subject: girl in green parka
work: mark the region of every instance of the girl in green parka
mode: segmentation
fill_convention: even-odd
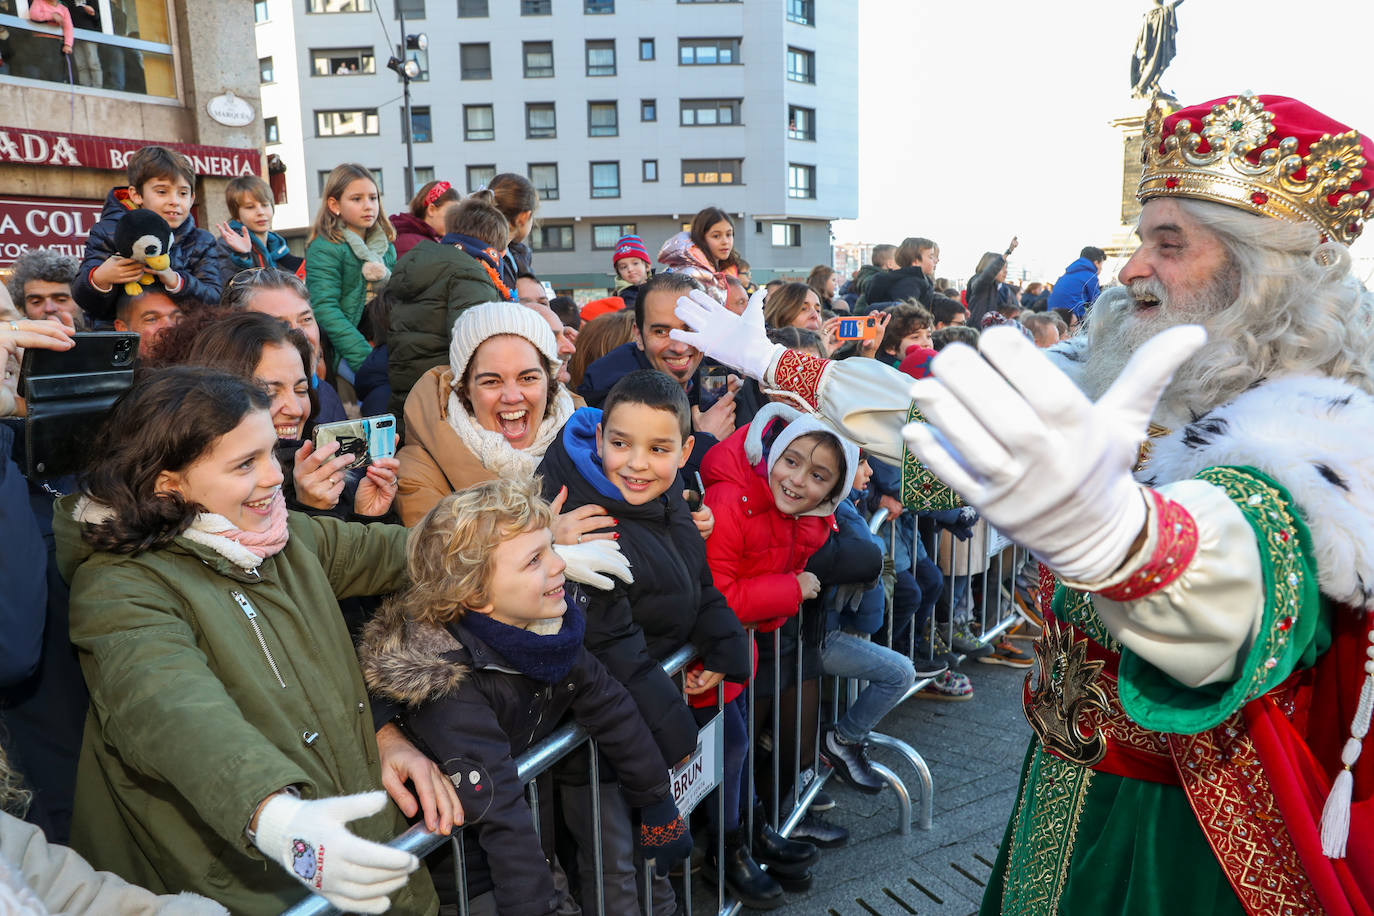
[[[378,189],[370,171],[362,165],[347,163],[335,167],[326,181],[319,211],[313,224],[305,260],[307,286],[319,325],[325,334],[330,369],[350,382],[373,348],[369,340],[359,328],[366,302],[386,284],[396,263],[395,230],[381,208]]]
[[[406,819],[379,788],[385,784],[408,815],[417,807],[401,784],[412,779],[432,828],[447,831],[460,813],[450,782],[387,724],[377,732],[337,597],[391,592],[406,584],[406,530],[398,526],[353,524],[286,511],[268,395],[248,381],[206,368],[173,368],[149,376],[119,401],[97,439],[80,492],[59,500],[54,516],[59,566],[71,585],[71,633],[91,695],[78,777],[71,844],[94,865],[159,893],[189,890],[217,900],[235,914],[275,914],[304,897],[302,885],[348,912],[437,913],[434,890],[415,857],[381,844],[406,829]]]

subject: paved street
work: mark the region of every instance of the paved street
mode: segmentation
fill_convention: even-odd
[[[851,841],[846,848],[824,851],[810,892],[790,895],[788,905],[772,912],[794,916],[966,916],[976,912],[1015,798],[1017,779],[1030,731],[1019,706],[1025,670],[969,662],[961,667],[975,685],[975,699],[961,704],[911,699],[883,720],[882,730],[911,744],[923,755],[931,771],[934,786],[933,829],[923,832],[916,823],[906,838],[898,832],[896,800],[889,791],[877,796],[863,796],[832,778],[826,786],[838,806],[825,816],[851,830]],[[892,768],[911,790],[914,813],[919,811],[918,781],[908,765],[890,751],[876,748],[872,756]],[[711,906],[698,897],[696,914],[710,912]]]

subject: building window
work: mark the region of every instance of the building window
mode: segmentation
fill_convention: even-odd
[[[435,179],[435,169],[431,166],[416,166],[414,169],[414,184],[417,189],[421,186]]]
[[[377,188],[379,195],[384,192],[383,173],[381,167],[369,167],[369,171]],[[319,170],[317,174],[318,193],[322,196],[331,170]]]
[[[332,110],[315,112],[317,137],[328,137],[374,135],[379,135],[379,122],[377,109],[361,109],[359,110]]]
[[[551,15],[551,0],[521,0],[521,16],[544,16]]]
[[[596,250],[613,250],[620,238],[629,235],[637,235],[637,224],[633,223],[625,224],[600,224],[592,226],[592,248]]]
[[[681,99],[680,104],[680,125],[685,126],[702,126],[735,125],[740,124],[740,113],[741,99]]]
[[[529,163],[528,168],[528,177],[535,188],[541,200],[558,200],[559,194],[558,167],[556,163]]]
[[[618,104],[614,101],[607,102],[588,102],[588,136],[595,137],[612,137],[618,135]]]
[[[788,47],[786,55],[787,71],[787,79],[794,81],[806,83],[815,83],[815,61],[813,52],[792,47]]]
[[[646,159],[642,161],[642,182],[655,182],[659,181],[658,161],[654,159]]]
[[[491,60],[490,45],[486,43],[462,43],[460,47],[460,58],[461,80],[479,80],[491,78]]]
[[[260,83],[266,84],[274,82],[274,65],[272,56],[259,58],[260,79]]]
[[[488,0],[458,0],[458,18],[483,18],[488,17],[489,13],[488,8]]]
[[[540,225],[530,236],[530,243],[533,251],[574,251],[574,244],[573,225]]]
[[[789,163],[788,168],[788,185],[787,194],[788,198],[805,199],[814,199],[816,195],[816,170],[814,166],[794,164]]]
[[[816,140],[815,125],[815,109],[798,106],[789,106],[788,113],[788,130],[787,135],[789,139],[812,141]]]
[[[651,61],[656,59],[656,48],[655,39],[651,38],[641,38],[639,41],[639,59],[642,61]]]
[[[591,182],[591,198],[620,198],[620,179],[618,162],[592,162],[590,166]]]
[[[693,38],[679,40],[679,65],[719,65],[740,63],[740,38]]]
[[[280,143],[279,125],[277,117],[269,117],[264,119],[265,139],[266,144],[275,144]]]
[[[487,165],[469,165],[466,169],[467,184],[469,194],[474,193],[480,188],[485,188],[497,174],[495,164]]]
[[[370,12],[372,8],[372,0],[307,0],[307,8],[309,13],[337,13],[360,12]]]
[[[425,0],[394,0],[394,16],[399,19],[403,13],[405,20],[416,20],[425,18]]]
[[[612,76],[616,75],[615,41],[611,40],[586,40],[586,75],[590,77]]]
[[[260,23],[270,21],[270,15],[267,0],[255,0],[254,7],[255,23]]]
[[[615,12],[615,5],[614,0],[584,0],[584,14],[611,14]]]
[[[657,121],[656,104],[656,99],[641,99],[641,121],[652,122]]]
[[[413,142],[418,143],[425,143],[432,142],[432,128],[430,106],[412,106],[410,110],[411,116],[411,131]]]
[[[494,110],[492,105],[464,105],[464,139],[468,141],[485,141],[494,140]]]
[[[811,26],[815,26],[815,7],[814,0],[786,0],[786,14],[787,20],[799,24]]]
[[[682,170],[681,179],[683,186],[702,185],[724,185],[742,184],[742,159],[682,159],[681,164]]]
[[[522,43],[523,53],[523,73],[526,78],[547,78],[555,76],[552,41],[528,41]]]
[[[801,225],[797,223],[784,223],[776,222],[771,224],[772,245],[776,247],[801,247]]]
[[[32,1],[0,0],[0,17],[11,21],[0,23],[1,54],[0,77],[19,77],[57,83],[67,90],[69,79],[82,88],[115,90],[163,98],[175,98],[179,93],[178,73],[172,54],[170,12],[183,5],[156,1],[114,5],[115,19],[109,5],[95,0],[42,4],[50,10],[72,8],[85,4],[96,10],[99,22],[77,35],[76,53],[67,57],[57,52],[59,41],[48,40],[59,36],[56,15],[39,27],[30,28],[29,16],[40,17],[40,6]],[[254,3],[255,22],[270,22],[270,3]],[[270,69],[272,59],[264,59]],[[261,81],[271,82],[270,74]],[[128,8],[127,17],[120,9]]]
[[[376,72],[374,52],[372,48],[331,48],[331,49],[311,49],[312,75],[317,76],[350,75],[372,74]]]
[[[526,103],[526,126],[527,138],[556,138],[556,121],[555,104],[551,102],[545,103]]]

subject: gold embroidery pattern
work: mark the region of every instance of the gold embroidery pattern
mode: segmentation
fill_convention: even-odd
[[[1026,676],[1026,684],[1029,695],[1023,707],[1027,719],[1043,746],[1071,762],[1084,766],[1096,765],[1105,757],[1107,750],[1106,738],[1100,729],[1084,732],[1084,718],[1089,711],[1106,712],[1109,700],[1102,686],[1096,683],[1105,665],[1103,660],[1087,659],[1088,640],[1075,640],[1072,628],[1061,628],[1052,620],[1046,620],[1043,633],[1033,646],[1037,661],[1036,670]]]
[[[964,503],[955,492],[942,482],[913,455],[908,448],[904,447],[902,462],[901,493],[903,506],[913,511],[943,510],[962,507]],[[925,423],[924,418],[913,403],[909,409],[907,421]]]
[[[1265,625],[1258,636],[1264,648],[1256,657],[1262,661],[1249,672],[1244,697],[1249,701],[1265,692],[1273,670],[1278,666],[1287,645],[1307,587],[1306,574],[1299,551],[1299,533],[1287,501],[1274,487],[1235,467],[1213,467],[1203,471],[1198,477],[1223,489],[1255,529],[1265,535],[1257,538],[1265,575]]]
[[[1288,833],[1256,751],[1243,726],[1241,714],[1237,712],[1216,728],[1194,735],[1166,735],[1186,795],[1206,839],[1247,913],[1256,916],[1319,916],[1323,911]]]
[[[1058,585],[1056,599],[1062,592],[1062,602],[1060,611],[1055,614],[1077,628],[1099,645],[1111,652],[1119,654],[1122,647],[1110,634],[1095,612],[1090,594],[1071,589]]]
[[[1107,739],[1110,744],[1120,745],[1160,758],[1159,765],[1167,769],[1169,765],[1170,750],[1163,734],[1145,730],[1128,718],[1122,708],[1118,697],[1117,678],[1109,672],[1103,671],[1101,683],[1108,701],[1103,709],[1091,708],[1085,711],[1083,719],[1086,727],[1099,730]]]
[[[1001,911],[1004,916],[1050,916],[1056,912],[1066,881],[1080,819],[1094,771],[1035,748],[1012,834]]]

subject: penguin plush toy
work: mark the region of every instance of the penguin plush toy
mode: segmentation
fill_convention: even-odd
[[[165,220],[154,211],[140,209],[130,211],[121,217],[115,227],[114,244],[120,256],[139,261],[147,269],[140,279],[124,284],[124,292],[130,296],[136,296],[155,279],[153,272],[169,270],[170,266],[170,253],[174,239],[172,230]]]

